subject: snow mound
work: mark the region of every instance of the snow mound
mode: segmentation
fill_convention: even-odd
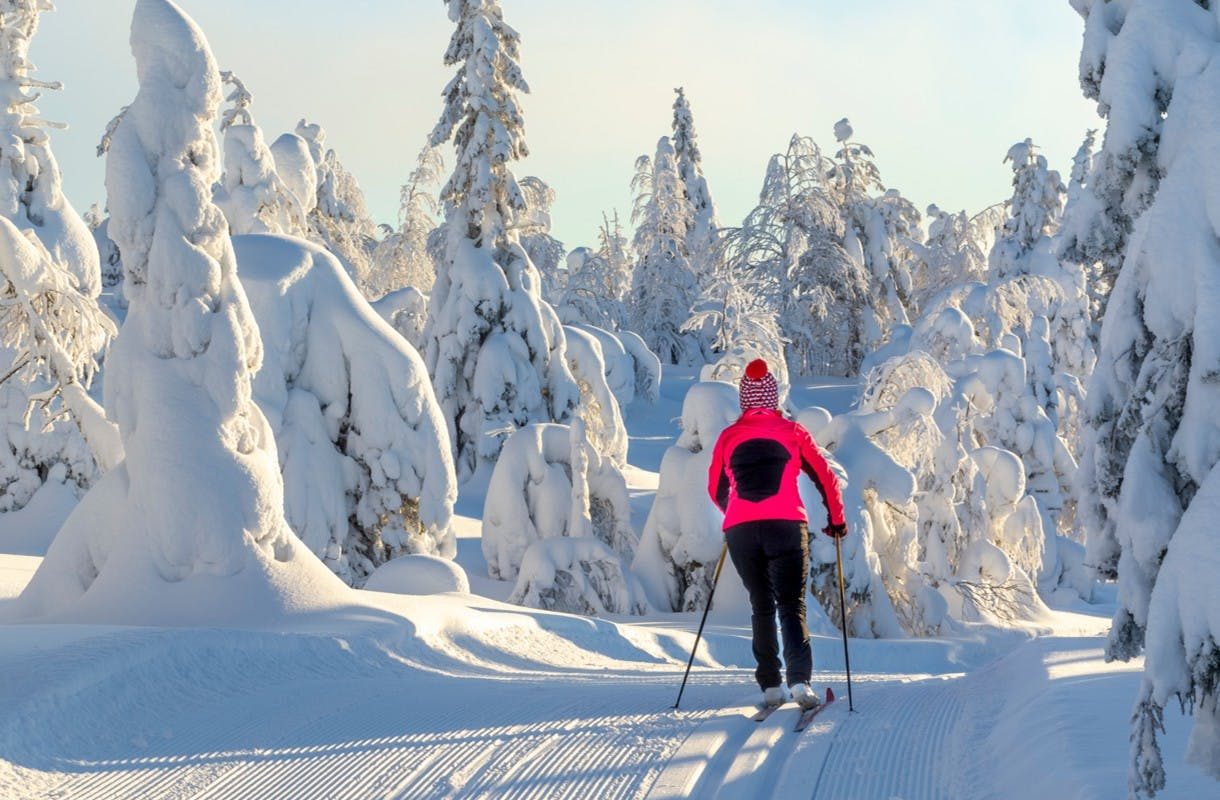
[[[449,592],[470,593],[469,581],[464,570],[451,560],[423,554],[408,554],[393,559],[379,566],[368,578],[363,586],[365,590],[411,595],[425,595]]]

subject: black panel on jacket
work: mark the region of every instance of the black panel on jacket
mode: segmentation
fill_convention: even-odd
[[[781,443],[769,438],[758,438],[744,441],[733,450],[729,459],[729,467],[733,474],[737,495],[748,502],[760,502],[777,494],[780,490],[782,477],[791,457],[790,452]]]

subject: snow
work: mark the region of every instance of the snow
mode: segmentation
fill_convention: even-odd
[[[209,126],[219,103],[219,74],[201,31],[169,0],[138,0],[133,21],[131,41],[141,88],[115,132],[106,166],[112,213],[110,233],[123,252],[130,312],[108,358],[105,398],[108,415],[118,423],[126,459],[103,476],[70,515],[12,613],[19,618],[142,624],[259,624],[345,602],[346,590],[293,535],[282,514],[283,489],[270,428],[252,399],[251,378],[262,357],[257,329],[236,274],[233,252],[222,215],[211,202],[211,187],[219,173],[217,142]]]
[[[263,340],[264,364],[253,380],[254,399],[267,416],[276,441],[285,488],[284,500],[288,523],[311,550],[348,583],[358,586],[382,562],[406,552],[453,556],[454,546],[451,519],[457,487],[445,424],[420,355],[368,306],[336,257],[316,245],[290,237],[251,235],[233,237],[238,269]]]
[[[636,536],[631,527],[626,481],[612,459],[601,456],[592,445],[579,421],[571,425],[543,424],[527,426],[514,433],[505,444],[491,477],[482,514],[483,522],[482,548],[491,578],[515,580],[528,550],[539,539],[588,536],[598,539],[620,557],[630,560],[635,552]],[[538,556],[542,562],[561,553]]]
[[[6,281],[0,355],[21,367],[0,389],[0,704],[0,797],[272,797],[921,798],[1213,796],[1220,773],[1220,558],[1214,520],[1220,508],[1217,194],[1220,10],[1200,0],[1069,0],[1085,19],[1080,82],[1107,122],[1100,151],[1087,133],[1066,187],[1029,138],[1011,147],[1013,197],[971,216],[928,208],[928,235],[913,204],[884,185],[873,153],[841,118],[833,156],[799,135],[770,160],[758,205],[737,228],[721,229],[702,169],[690,104],[677,88],[671,137],[637,162],[634,254],[616,216],[603,215],[599,247],[566,250],[549,232],[554,190],[511,169],[525,157],[520,39],[495,0],[445,0],[454,28],[443,112],[402,191],[399,226],[374,229],[358,185],[314,123],[265,144],[242,81],[219,71],[203,34],[173,0],[136,0],[131,39],[140,92],[106,129],[108,207],[80,218],[65,200],[37,100],[27,49],[49,0],[12,0],[0,10],[0,87],[12,102],[0,123],[0,274]],[[744,363],[761,355],[782,379],[786,409],[815,435],[842,484],[850,535],[826,538],[817,491],[801,478],[812,531],[808,609],[817,683],[841,697],[800,737],[787,710],[755,725],[748,599],[734,568],[723,564],[722,517],[706,494],[710,445],[739,414],[736,383]],[[681,709],[671,707],[704,610],[710,611]],[[855,714],[847,711],[840,619],[851,637]],[[439,198],[440,144],[452,141],[457,159]],[[215,125],[225,83],[232,106]],[[124,324],[114,344],[107,308]]]
[[[369,591],[352,592],[334,609],[257,625],[243,612],[240,623],[202,629],[0,623],[0,705],[12,711],[0,721],[0,797],[164,796],[180,790],[301,798],[363,798],[382,791],[404,796],[748,797],[805,798],[869,797],[963,798],[1005,797],[1016,784],[1049,796],[1121,797],[1126,785],[1127,719],[1140,682],[1140,665],[1104,661],[1104,633],[1114,598],[1078,613],[1051,612],[1034,624],[1005,629],[973,624],[928,638],[851,640],[856,715],[847,716],[841,640],[825,619],[811,614],[816,685],[832,685],[840,698],[801,738],[790,734],[793,714],[785,708],[761,726],[747,720],[756,696],[744,592],[734,600],[732,567],[727,566],[680,711],[671,711],[698,621],[698,611],[594,619],[503,604],[514,584],[482,578],[464,541],[478,546],[478,520],[458,516],[459,559],[477,596],[452,592],[453,563],[409,555],[389,562],[370,578]],[[694,379],[690,370],[668,370],[656,405],[633,403],[625,418],[632,436],[631,463],[655,470],[660,463],[649,438],[679,433],[672,420]],[[1184,760],[1188,725],[1171,713],[1162,742],[1172,780],[1164,798],[1209,796],[1216,784]],[[796,381],[793,402],[842,414],[857,389],[841,380]],[[2,555],[0,559],[0,616],[38,567],[39,558]],[[458,510],[478,513],[481,488],[475,480],[464,486]],[[630,469],[633,488],[656,473]],[[830,419],[824,412],[802,414],[802,420]]]
[[[427,595],[448,592],[470,593],[470,583],[465,571],[451,560],[424,554],[407,554],[388,561],[377,568],[366,580],[363,589],[373,591],[410,595]]]

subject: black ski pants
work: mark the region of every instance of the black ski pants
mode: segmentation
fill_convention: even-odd
[[[753,653],[757,663],[756,678],[762,689],[781,685],[781,667],[776,622],[777,610],[784,643],[783,653],[788,685],[809,682],[811,678],[812,656],[806,619],[806,585],[809,574],[809,537],[807,524],[785,520],[762,520],[735,525],[725,532],[732,561],[749,593],[752,610]]]

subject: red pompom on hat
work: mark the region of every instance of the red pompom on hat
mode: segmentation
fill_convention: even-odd
[[[778,386],[775,378],[769,371],[767,363],[761,359],[756,359],[748,364],[740,384],[739,391],[740,404],[743,411],[756,408],[769,409],[778,409]]]

